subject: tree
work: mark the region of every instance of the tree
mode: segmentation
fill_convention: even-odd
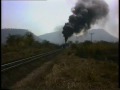
[[[8,35],[6,43],[9,45],[15,45],[16,43],[15,44],[16,39],[16,35],[10,35],[9,33],[9,37]]]
[[[42,43],[45,45],[51,44],[50,43],[50,42],[46,40],[45,39]]]
[[[25,42],[27,46],[32,46],[34,42],[34,38],[32,33],[28,32],[27,32],[24,37]]]
[[[23,42],[23,36],[19,35],[10,35],[9,33],[9,35],[6,42],[7,44],[7,45],[16,47],[21,46],[21,42]]]

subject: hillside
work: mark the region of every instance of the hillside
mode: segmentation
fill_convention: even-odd
[[[51,42],[56,44],[60,44],[64,43],[64,38],[62,34],[62,32],[59,31],[55,32],[49,33],[42,35],[41,35],[38,37],[44,40],[47,40]]]
[[[113,42],[117,42],[118,40],[119,39],[115,37],[110,34],[103,29],[93,29],[87,32],[83,35],[81,36],[76,36],[78,37],[74,36],[70,38],[69,39],[70,42],[71,40],[75,42],[77,40],[79,42],[83,42],[87,40],[91,41],[91,34],[89,33],[93,33],[92,38],[92,40],[93,42],[98,41],[102,41]]]
[[[103,40],[104,41],[113,42],[118,41],[118,38],[115,37],[106,32],[105,30],[101,29],[94,29],[92,30],[91,30],[84,35],[82,36],[77,37],[73,35],[73,36],[68,39],[68,41],[72,41],[75,42],[76,40],[80,42],[84,42],[86,40],[91,40],[91,38],[90,33],[94,33],[93,37],[93,41],[99,41]],[[62,32],[58,31],[57,32],[49,33],[42,35],[41,35],[38,37],[44,40],[47,40],[53,43],[61,44],[64,43],[64,38],[62,34]]]
[[[25,29],[11,29],[7,28],[9,29],[1,29],[1,43],[4,44],[6,43],[7,37],[10,35],[8,34],[15,35],[23,35],[27,32],[31,32]],[[34,37],[34,39],[40,42],[42,41],[42,40],[32,33]]]

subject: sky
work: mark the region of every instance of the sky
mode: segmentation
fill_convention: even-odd
[[[72,8],[73,8],[77,0],[2,0],[2,28],[12,28],[27,29],[32,32],[37,36],[52,32],[56,31],[56,27],[61,26],[62,26],[67,22],[70,15],[72,14],[71,9]],[[98,26],[97,24],[92,27],[93,29],[102,28],[106,30],[107,32],[116,37],[118,37],[118,10],[118,0],[104,0],[108,3],[109,7],[110,10],[109,15],[107,22],[103,24],[102,22]]]

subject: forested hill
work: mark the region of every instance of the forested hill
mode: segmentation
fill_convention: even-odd
[[[32,33],[35,40],[39,41],[40,43],[42,40],[31,32],[26,29],[17,29],[7,28],[5,29],[1,29],[1,43],[4,44],[6,43],[7,37],[10,35],[8,34],[13,35],[24,35],[28,32]]]

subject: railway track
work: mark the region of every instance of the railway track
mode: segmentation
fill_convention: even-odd
[[[47,56],[53,54],[62,50],[63,49],[59,49],[45,53],[36,55],[26,58],[19,60],[8,63],[1,65],[1,72],[7,71],[8,70],[19,66],[33,61],[38,59],[39,58]]]

